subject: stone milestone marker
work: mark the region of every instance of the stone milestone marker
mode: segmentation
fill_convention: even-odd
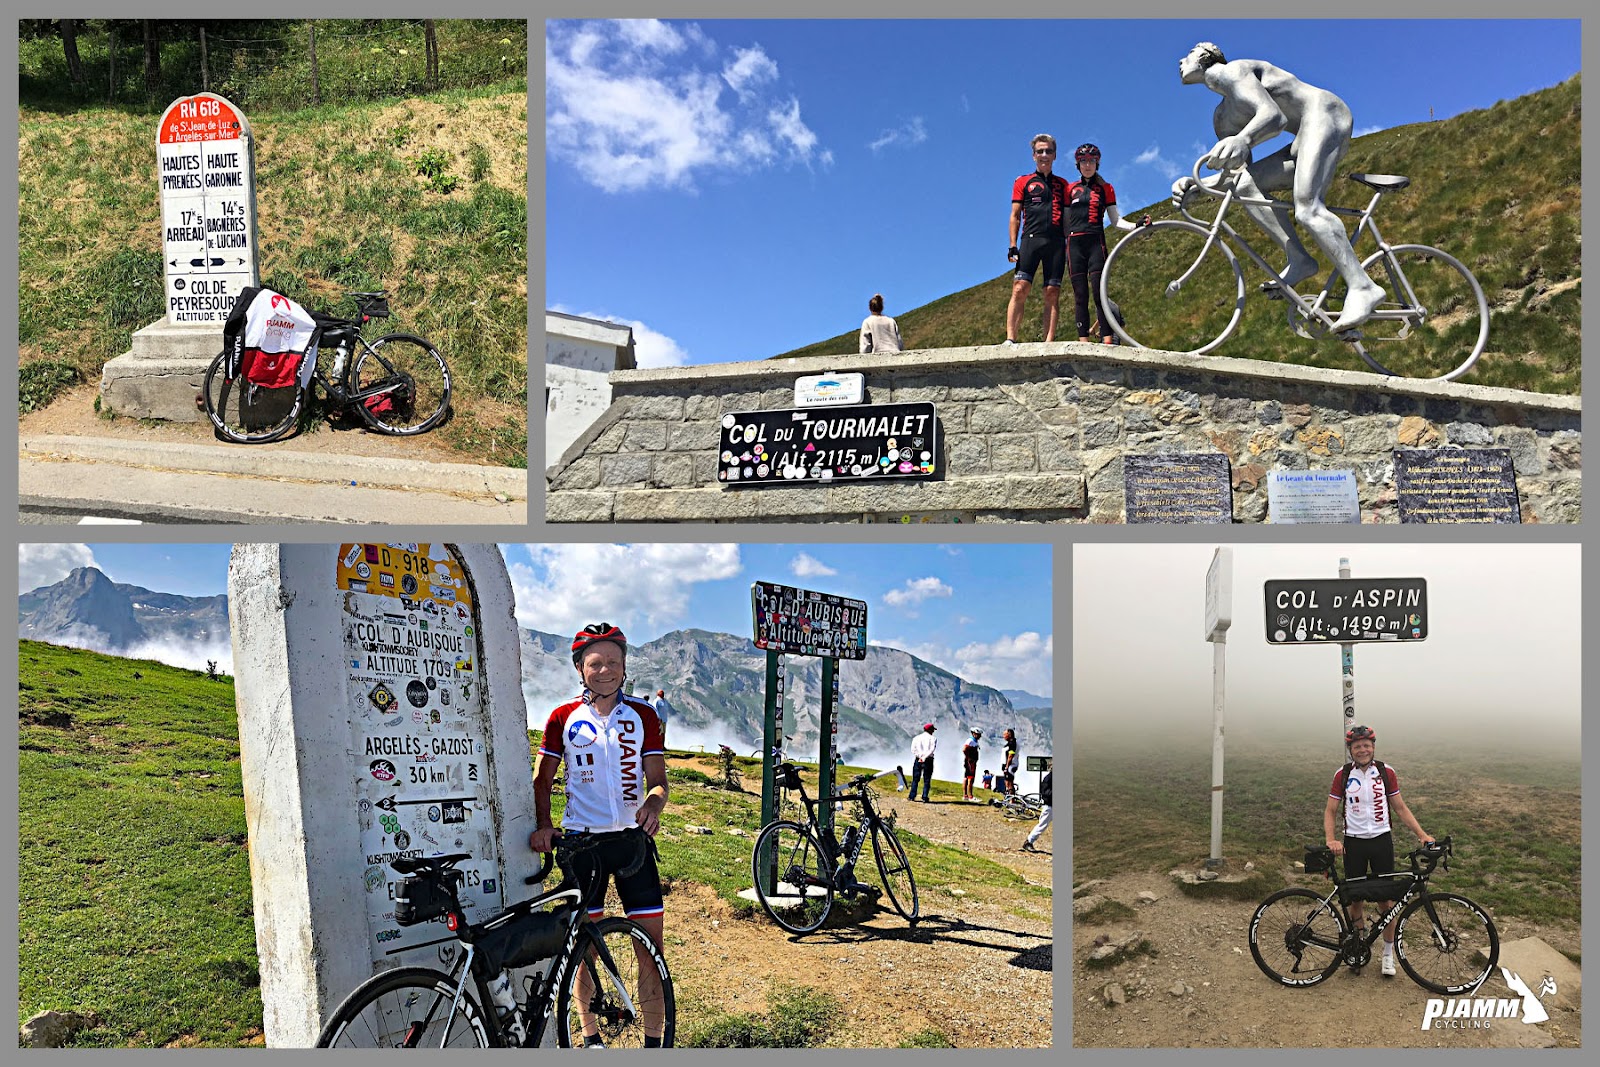
[[[131,351],[107,363],[100,388],[104,406],[118,413],[180,421],[203,420],[193,401],[207,366],[222,347],[222,327],[237,295],[246,287],[259,284],[253,139],[247,118],[235,105],[215,94],[203,93],[174,101],[161,116],[156,133],[157,177],[161,205],[166,312],[163,319],[134,332]]]
[[[1125,519],[1127,523],[1230,523],[1233,519],[1231,469],[1227,456],[1221,453],[1127,455],[1124,459]]]
[[[235,545],[229,579],[242,769],[266,1040],[273,1047],[310,1047],[333,1008],[358,984],[381,968],[409,965],[449,967],[458,946],[438,922],[402,928],[392,920],[397,875],[389,865],[395,858],[467,852],[462,900],[472,921],[535,892],[523,882],[537,867],[526,840],[534,819],[532,779],[512,592],[504,562],[494,545],[367,544]]]

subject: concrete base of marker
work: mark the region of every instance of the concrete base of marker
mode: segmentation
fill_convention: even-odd
[[[108,361],[103,370],[100,394],[102,409],[124,416],[183,422],[203,422],[207,416],[195,402],[202,389],[206,369],[223,347],[221,324],[173,325],[161,320],[133,333],[131,351]]]

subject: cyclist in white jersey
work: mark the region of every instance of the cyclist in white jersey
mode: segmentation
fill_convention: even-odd
[[[620,628],[598,622],[579,631],[572,642],[572,658],[585,686],[580,697],[553,710],[546,724],[535,769],[536,828],[528,839],[534,852],[549,852],[558,833],[551,819],[552,787],[558,765],[564,766],[566,804],[562,819],[562,830],[595,834],[602,841],[598,848],[574,856],[573,866],[580,885],[590,881],[589,869],[600,868],[586,905],[591,922],[603,916],[605,892],[613,874],[625,916],[638,922],[663,951],[663,895],[654,855],[647,852],[639,869],[627,878],[618,873],[636,857],[635,845],[623,832],[636,827],[654,838],[668,795],[662,731],[653,706],[621,693],[626,674],[626,639]],[[641,956],[640,998],[651,1004],[660,998],[659,977]],[[652,1019],[646,1014],[646,1047],[660,1046],[660,1023],[651,1035]],[[655,983],[654,998],[648,984]]]
[[[1345,734],[1350,761],[1335,774],[1325,810],[1324,823],[1326,843],[1335,855],[1344,855],[1346,879],[1394,872],[1393,819],[1395,815],[1426,844],[1432,842],[1401,796],[1396,769],[1375,759],[1375,731],[1365,726],[1352,726]],[[1394,925],[1392,921],[1383,931],[1382,975],[1392,977],[1396,974],[1393,951]],[[1353,921],[1360,927],[1363,922],[1363,902],[1356,900],[1349,903]],[[1346,831],[1342,842],[1335,838],[1335,821],[1342,807]]]

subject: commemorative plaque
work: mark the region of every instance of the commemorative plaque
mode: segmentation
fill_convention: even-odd
[[[1394,459],[1398,510],[1401,523],[1479,523],[1520,524],[1520,510],[1510,450],[1502,448],[1473,449],[1427,449],[1395,450]]]
[[[774,583],[757,581],[751,585],[754,639],[757,648],[782,653],[860,660],[866,656],[867,605],[864,601],[811,591]]]
[[[1379,579],[1311,579],[1269,580],[1264,584],[1266,635],[1269,644],[1353,643],[1387,641],[1418,641],[1427,638],[1427,582],[1423,577]]]
[[[1231,472],[1227,456],[1221,453],[1129,455],[1124,460],[1126,523],[1231,523],[1233,518]]]
[[[1355,473],[1351,470],[1283,470],[1268,472],[1268,486],[1269,520],[1274,524],[1333,523],[1360,523],[1360,510]]]
[[[727,413],[723,416],[719,448],[718,479],[728,485],[854,482],[868,479],[903,478],[928,479],[943,475],[937,417],[932,403],[908,403]]]

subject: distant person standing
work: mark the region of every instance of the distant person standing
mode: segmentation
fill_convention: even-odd
[[[926,803],[929,799],[936,741],[934,737],[935,725],[927,722],[923,727],[923,731],[912,742],[913,774],[908,798],[915,801],[918,778],[922,780],[922,800]]]
[[[861,353],[899,353],[902,349],[901,335],[895,319],[883,314],[885,304],[882,294],[875,294],[869,301],[869,315],[862,323],[859,340]]]
[[[1041,814],[1038,822],[1022,844],[1023,851],[1039,851],[1034,847],[1034,843],[1042,834],[1052,819],[1052,771],[1047,771],[1044,775],[1040,784],[1040,796],[1042,804]]]
[[[1015,777],[1019,767],[1019,753],[1017,741],[1014,732],[1011,728],[1007,728],[1003,733],[1004,747],[1004,756],[1002,770],[1003,779],[1001,791],[1004,795],[1010,795],[1016,792]]]
[[[1032,138],[1031,145],[1036,171],[1018,177],[1013,184],[1009,237],[1008,260],[1016,264],[1007,316],[1005,344],[1015,344],[1027,297],[1039,268],[1044,267],[1045,341],[1053,341],[1058,318],[1060,289],[1065,271],[1064,218],[1068,182],[1052,173],[1057,147],[1053,136],[1041,133]]]
[[[982,787],[987,790],[993,790],[993,775],[990,770],[985,769],[982,779]]]
[[[1114,188],[1097,173],[1102,151],[1093,143],[1085,143],[1076,150],[1075,159],[1081,179],[1069,184],[1067,201],[1066,244],[1068,271],[1074,291],[1075,316],[1078,341],[1090,341],[1089,304],[1091,297],[1098,314],[1098,334],[1106,345],[1116,342],[1106,309],[1101,305],[1100,280],[1106,257],[1104,225],[1107,220],[1120,229],[1133,230],[1137,226],[1118,215]]]
[[[976,800],[973,790],[979,756],[982,733],[981,728],[973,727],[970,731],[971,737],[963,744],[963,777],[964,799],[969,800]]]
[[[673,710],[662,689],[658,688],[653,706],[656,712],[660,725],[664,731]]]

